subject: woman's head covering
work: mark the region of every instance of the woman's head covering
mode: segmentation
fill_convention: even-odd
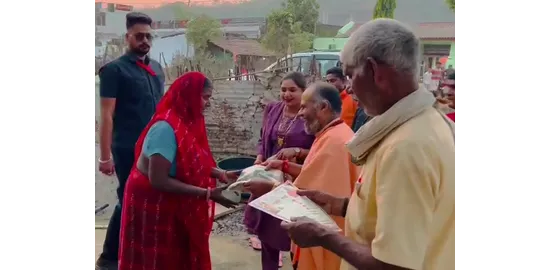
[[[145,137],[152,125],[159,121],[166,121],[173,129],[177,145],[176,154],[174,161],[176,165],[176,174],[174,178],[186,184],[208,189],[216,187],[216,181],[210,177],[211,171],[216,165],[211,153],[208,141],[204,118],[202,112],[202,96],[205,85],[206,77],[200,72],[189,72],[175,80],[158,105],[156,111],[148,125],[144,129],[137,142],[135,151],[136,161],[140,157]],[[211,269],[208,241],[213,223],[215,210],[215,202],[203,200],[189,196],[170,197],[164,200],[165,207],[172,207],[175,212],[175,221],[180,221],[181,230],[178,235],[187,239],[182,245],[189,251],[188,255],[196,260],[187,260],[188,265],[182,265],[183,269]],[[178,197],[178,201],[173,199]]]
[[[175,80],[157,106],[155,114],[171,110],[175,113],[184,121],[194,121],[203,117],[202,96],[205,83],[207,79],[204,74],[197,72],[188,72]]]
[[[153,124],[159,121],[167,121],[175,130],[175,134],[177,138],[185,132],[184,127],[190,134],[194,134],[199,138],[198,143],[204,147],[206,152],[210,152],[207,136],[205,121],[203,114],[202,99],[203,92],[207,79],[204,74],[197,72],[188,72],[175,80],[160,101],[152,118],[138,139],[135,150],[136,158],[140,155],[144,139],[148,131]]]

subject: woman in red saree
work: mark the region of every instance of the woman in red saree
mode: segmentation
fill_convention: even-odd
[[[119,270],[147,269],[152,270],[211,270],[209,246],[209,237],[213,222],[215,201],[227,207],[233,207],[234,203],[224,198],[221,194],[223,187],[217,189],[214,177],[224,182],[234,177],[235,173],[223,171],[215,168],[215,163],[210,151],[205,126],[203,111],[207,105],[212,94],[211,82],[202,74],[197,72],[190,72],[182,76],[175,81],[159,103],[152,119],[139,137],[135,150],[136,164],[131,171],[125,190],[121,226],[119,261]]]

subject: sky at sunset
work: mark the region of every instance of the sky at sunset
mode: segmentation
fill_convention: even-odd
[[[96,2],[111,3],[120,4],[131,5],[135,7],[140,8],[156,7],[165,4],[177,2],[182,2],[187,3],[187,0],[181,0],[183,1],[177,0],[173,1],[163,0],[116,0],[114,1],[94,1]],[[212,5],[216,2],[212,0],[191,0],[191,4],[202,5]],[[245,2],[240,0],[220,0],[219,3],[230,3]]]

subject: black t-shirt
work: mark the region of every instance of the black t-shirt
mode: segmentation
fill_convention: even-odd
[[[156,61],[146,58],[144,63],[150,66],[157,76],[151,75],[136,63],[138,59],[135,55],[128,53],[102,67],[99,73],[100,83],[100,98],[116,98],[115,112],[113,118],[113,134],[112,147],[123,148],[133,148],[139,136],[154,114],[157,103],[159,102],[164,92],[164,74],[161,65]]]

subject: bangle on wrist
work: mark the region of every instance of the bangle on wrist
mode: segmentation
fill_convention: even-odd
[[[98,161],[98,162],[102,164],[110,162],[112,159],[112,157],[108,158],[110,159],[104,160],[103,160],[99,158]]]
[[[207,188],[206,195],[206,201],[209,201],[211,197],[211,189],[209,188]]]

